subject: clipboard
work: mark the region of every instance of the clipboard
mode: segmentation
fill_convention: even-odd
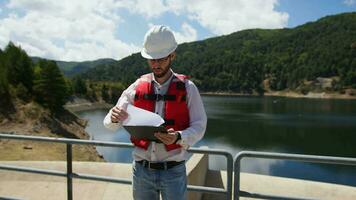
[[[167,133],[167,131],[165,127],[161,126],[156,127],[154,126],[125,126],[125,125],[123,126],[132,137],[139,139],[143,139],[151,141],[160,142],[161,144],[161,141],[157,138],[154,135],[155,132],[158,132]]]

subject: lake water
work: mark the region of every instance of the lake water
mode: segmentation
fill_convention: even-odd
[[[208,117],[208,126],[204,139],[194,146],[208,146],[212,148],[224,149],[231,152],[234,157],[239,151],[246,150],[331,156],[356,157],[356,100],[301,99],[277,97],[203,96],[203,101]],[[268,159],[249,159],[243,159],[242,171],[270,175],[306,179],[356,186],[356,167],[351,167],[322,164],[316,164]],[[82,117],[90,121],[86,129],[94,140],[129,142],[129,135],[123,128],[114,133],[104,128],[102,121],[108,110],[91,110],[77,113]],[[124,149],[105,147],[97,147],[98,151],[104,156],[105,160],[112,162],[132,162],[131,149]],[[225,157],[211,156],[209,163],[210,169],[226,169]]]

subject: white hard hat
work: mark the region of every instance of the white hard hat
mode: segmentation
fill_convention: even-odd
[[[156,25],[151,28],[146,34],[144,38],[143,49],[141,50],[141,54],[144,58],[151,59],[157,59],[165,57],[174,52],[177,47],[177,43],[174,37],[173,33],[168,27],[160,25]]]

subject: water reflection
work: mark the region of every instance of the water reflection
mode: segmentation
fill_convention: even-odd
[[[356,145],[356,136],[354,132],[356,129],[356,101],[332,100],[292,99],[267,97],[263,98],[247,97],[204,97],[204,102],[209,116],[208,127],[206,137],[212,140],[221,137],[228,143],[234,146],[238,146],[244,149],[265,150],[269,148],[277,148],[284,152],[310,154],[324,155],[345,156],[354,157],[356,153],[354,146]]]

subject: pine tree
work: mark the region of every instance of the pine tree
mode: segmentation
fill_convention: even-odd
[[[101,89],[101,93],[102,99],[106,102],[110,102],[110,98],[109,100],[110,96],[109,98],[108,87],[104,84],[103,84]]]
[[[22,83],[31,94],[32,91],[34,75],[31,58],[27,55],[27,53],[19,47],[15,46],[12,42],[9,42],[4,51],[6,56],[9,63],[8,74],[7,72],[9,82],[15,86],[16,86],[20,83]]]
[[[73,79],[73,85],[74,93],[78,95],[83,95],[85,96],[87,94],[88,90],[85,82],[82,78],[78,77],[77,77]]]
[[[65,103],[67,99],[68,95],[68,89],[63,75],[54,61],[40,60],[38,64],[39,69],[36,73],[36,78],[34,86],[34,89],[36,96],[37,101],[43,105],[49,108],[52,112],[56,112],[60,110]]]
[[[3,99],[4,96],[8,96],[9,86],[7,76],[7,66],[8,68],[6,61],[4,53],[0,50],[0,95]]]
[[[10,87],[7,76],[8,70],[8,61],[5,54],[0,50],[0,120],[1,122],[1,118],[5,113],[5,115],[14,111],[14,107],[12,103],[10,92]]]
[[[116,104],[118,99],[119,99],[121,95],[124,90],[124,86],[120,83],[115,83],[117,84],[113,84],[111,87],[111,102],[112,104]]]

